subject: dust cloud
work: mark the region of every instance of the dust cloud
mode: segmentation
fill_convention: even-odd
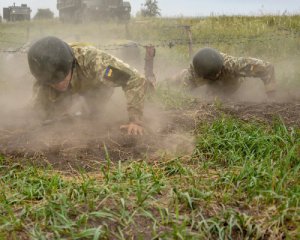
[[[98,113],[91,118],[84,115],[88,112],[88,107],[84,98],[78,95],[73,96],[72,103],[68,109],[68,114],[74,118],[43,124],[32,110],[32,88],[34,80],[29,71],[26,54],[1,54],[1,71],[0,82],[1,86],[0,109],[0,130],[1,134],[0,141],[1,154],[14,158],[28,157],[45,163],[49,163],[61,169],[66,168],[66,165],[84,167],[88,169],[97,162],[102,162],[109,155],[112,160],[149,159],[159,158],[163,152],[176,156],[180,154],[190,154],[194,147],[192,134],[181,131],[179,125],[174,128],[176,123],[172,122],[160,107],[146,104],[145,115],[145,136],[130,136],[119,130],[119,126],[126,123],[128,119],[126,108],[126,100],[123,92],[120,88],[116,88],[113,95],[104,108],[101,106]],[[114,54],[137,68],[143,69],[143,61],[139,61],[134,57],[126,55],[127,48],[125,52],[121,51]],[[144,60],[141,53],[139,53],[140,59]],[[135,48],[134,54],[138,53]]]
[[[0,112],[1,110],[0,126],[2,127],[10,125],[12,126],[16,125],[20,125],[24,121],[23,117],[25,116],[26,112],[26,107],[29,103],[32,95],[31,91],[33,83],[33,79],[27,69],[27,59],[25,54],[0,54],[0,94]]]

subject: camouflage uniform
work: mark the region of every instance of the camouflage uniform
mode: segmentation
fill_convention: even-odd
[[[244,81],[245,77],[252,77],[259,78],[264,82],[266,94],[267,93],[274,91],[276,87],[275,83],[274,66],[268,62],[253,58],[235,57],[222,53],[221,54],[224,60],[223,66],[219,75],[214,82],[197,76],[194,69],[193,64],[187,69],[183,70],[179,75],[174,78],[177,83],[183,84],[184,87],[191,89],[207,84],[213,88],[211,89],[218,89],[218,90],[229,94],[235,92],[239,88],[240,84]]]
[[[140,123],[143,113],[145,79],[134,69],[120,60],[91,46],[86,46],[82,44],[70,44],[74,54],[75,60],[75,66],[73,70],[71,83],[68,90],[64,92],[60,92],[49,86],[41,85],[37,82],[34,87],[35,99],[35,106],[39,109],[43,110],[43,117],[48,118],[65,110],[66,106],[70,103],[71,96],[77,94],[84,96],[92,112],[102,106],[113,93],[113,87],[122,87],[127,101],[127,107],[130,122]]]

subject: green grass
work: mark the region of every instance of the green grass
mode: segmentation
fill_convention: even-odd
[[[140,161],[114,163],[109,160],[100,168],[98,173],[82,173],[77,176],[69,177],[56,173],[50,169],[44,170],[13,163],[10,159],[1,158],[0,172],[1,176],[0,209],[0,238],[17,239],[21,236],[36,239],[108,239],[112,238],[123,239],[134,237],[142,239],[257,239],[298,239],[300,231],[300,189],[299,185],[300,181],[300,129],[288,129],[279,121],[275,121],[273,126],[265,126],[224,117],[208,125],[200,125],[197,143],[193,155],[189,157],[180,157],[173,159],[163,157],[155,162]]]

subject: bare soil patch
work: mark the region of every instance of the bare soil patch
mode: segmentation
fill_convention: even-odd
[[[270,123],[279,118],[288,126],[292,126],[299,127],[300,125],[300,102],[293,103],[289,102],[284,103],[256,103],[258,104],[247,103],[225,104],[221,110],[225,113],[246,121],[253,120]]]
[[[71,171],[77,171],[81,169],[88,171],[99,170],[100,165],[105,163],[108,159],[115,162],[120,161],[136,160],[145,159],[151,161],[161,158],[165,152],[176,155],[190,154],[193,150],[194,145],[193,136],[195,130],[199,124],[210,122],[223,115],[232,116],[245,121],[257,121],[267,123],[271,123],[274,119],[279,118],[288,126],[300,127],[300,103],[226,103],[218,104],[194,102],[184,110],[170,110],[168,111],[158,110],[154,116],[148,117],[146,125],[148,126],[146,136],[130,136],[121,132],[118,127],[122,123],[116,123],[112,124],[86,120],[78,120],[71,122],[60,122],[50,125],[29,127],[23,126],[22,128],[13,126],[0,129],[0,153],[9,159],[21,162],[44,166],[49,165],[58,170]]]

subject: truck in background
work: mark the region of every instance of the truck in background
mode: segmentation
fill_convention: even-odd
[[[3,19],[9,22],[14,21],[24,21],[28,20],[28,22],[31,18],[31,11],[30,7],[27,6],[27,4],[21,4],[21,6],[17,6],[14,4],[15,5],[5,8],[3,8]]]
[[[121,0],[57,0],[57,8],[59,11],[59,17],[61,21],[66,22],[72,22],[77,23],[91,21],[113,19],[117,19],[123,21],[128,21],[130,18],[131,9],[131,5],[129,2]]]

